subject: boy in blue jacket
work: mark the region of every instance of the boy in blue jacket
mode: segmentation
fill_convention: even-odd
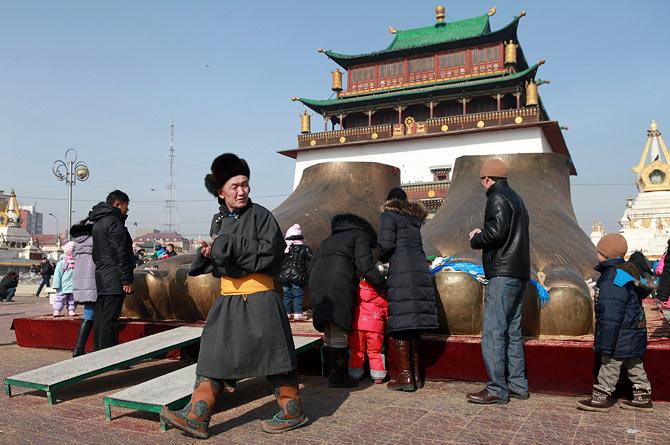
[[[595,313],[594,351],[602,355],[602,362],[598,375],[597,382],[594,386],[591,399],[578,401],[577,408],[582,410],[608,412],[616,403],[612,396],[619,378],[621,368],[624,366],[633,385],[633,401],[621,401],[621,408],[652,412],[651,386],[643,366],[643,358],[647,344],[646,320],[641,301],[647,294],[640,285],[641,272],[636,265],[623,259],[627,251],[627,243],[624,237],[619,234],[608,234],[597,243],[597,252],[600,263],[595,269],[602,274],[597,283],[594,309]]]

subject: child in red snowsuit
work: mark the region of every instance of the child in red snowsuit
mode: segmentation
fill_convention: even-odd
[[[349,367],[349,376],[353,379],[359,380],[363,377],[365,356],[367,350],[370,367],[370,374],[375,383],[382,383],[387,374],[384,357],[381,352],[384,340],[385,327],[388,314],[388,304],[384,295],[377,292],[374,287],[365,281],[361,279],[359,287],[353,318],[352,329],[349,335],[350,358]]]

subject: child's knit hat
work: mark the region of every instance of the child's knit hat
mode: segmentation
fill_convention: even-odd
[[[626,239],[621,235],[617,233],[605,235],[597,244],[596,248],[599,253],[608,258],[624,257],[628,249]]]
[[[291,245],[303,245],[305,244],[303,235],[302,234],[301,226],[298,224],[294,224],[287,230],[285,238],[287,246],[285,250],[286,254],[288,252]]]

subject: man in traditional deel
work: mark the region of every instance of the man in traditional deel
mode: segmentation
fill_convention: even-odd
[[[280,410],[275,416],[262,422],[262,429],[269,433],[281,433],[304,425],[309,421],[302,411],[296,366],[296,354],[289,324],[282,301],[275,289],[273,279],[278,273],[286,245],[281,231],[272,213],[249,199],[249,182],[250,172],[247,161],[227,152],[214,159],[210,173],[205,178],[205,185],[208,191],[218,198],[220,210],[214,215],[210,231],[212,243],[203,242],[188,273],[192,276],[210,273],[221,279],[221,295],[214,303],[208,314],[201,340],[194,390],[189,405],[176,412],[163,407],[160,415],[168,423],[199,438],[208,438],[209,421],[215,406],[217,396],[241,379],[263,376],[275,387],[275,394]]]

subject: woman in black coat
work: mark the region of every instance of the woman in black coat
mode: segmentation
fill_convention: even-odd
[[[390,353],[395,355],[394,360],[400,370],[397,380],[389,383],[388,388],[394,390],[413,391],[423,386],[419,368],[420,332],[437,329],[438,325],[437,305],[433,282],[423,249],[420,230],[427,215],[425,207],[417,202],[409,202],[404,191],[399,188],[394,188],[389,193],[380,218],[379,250],[381,262],[389,262],[389,269],[387,281],[389,307],[387,329],[390,339]]]
[[[352,325],[353,309],[360,275],[377,289],[383,289],[384,280],[373,259],[372,250],[376,244],[376,232],[367,220],[352,214],[335,215],[331,222],[331,235],[322,242],[312,261],[309,282],[310,296],[312,300],[313,316],[313,325],[319,331],[324,333],[324,343],[328,350],[329,374],[329,387],[349,387],[356,385],[348,379],[347,364],[347,337]]]

